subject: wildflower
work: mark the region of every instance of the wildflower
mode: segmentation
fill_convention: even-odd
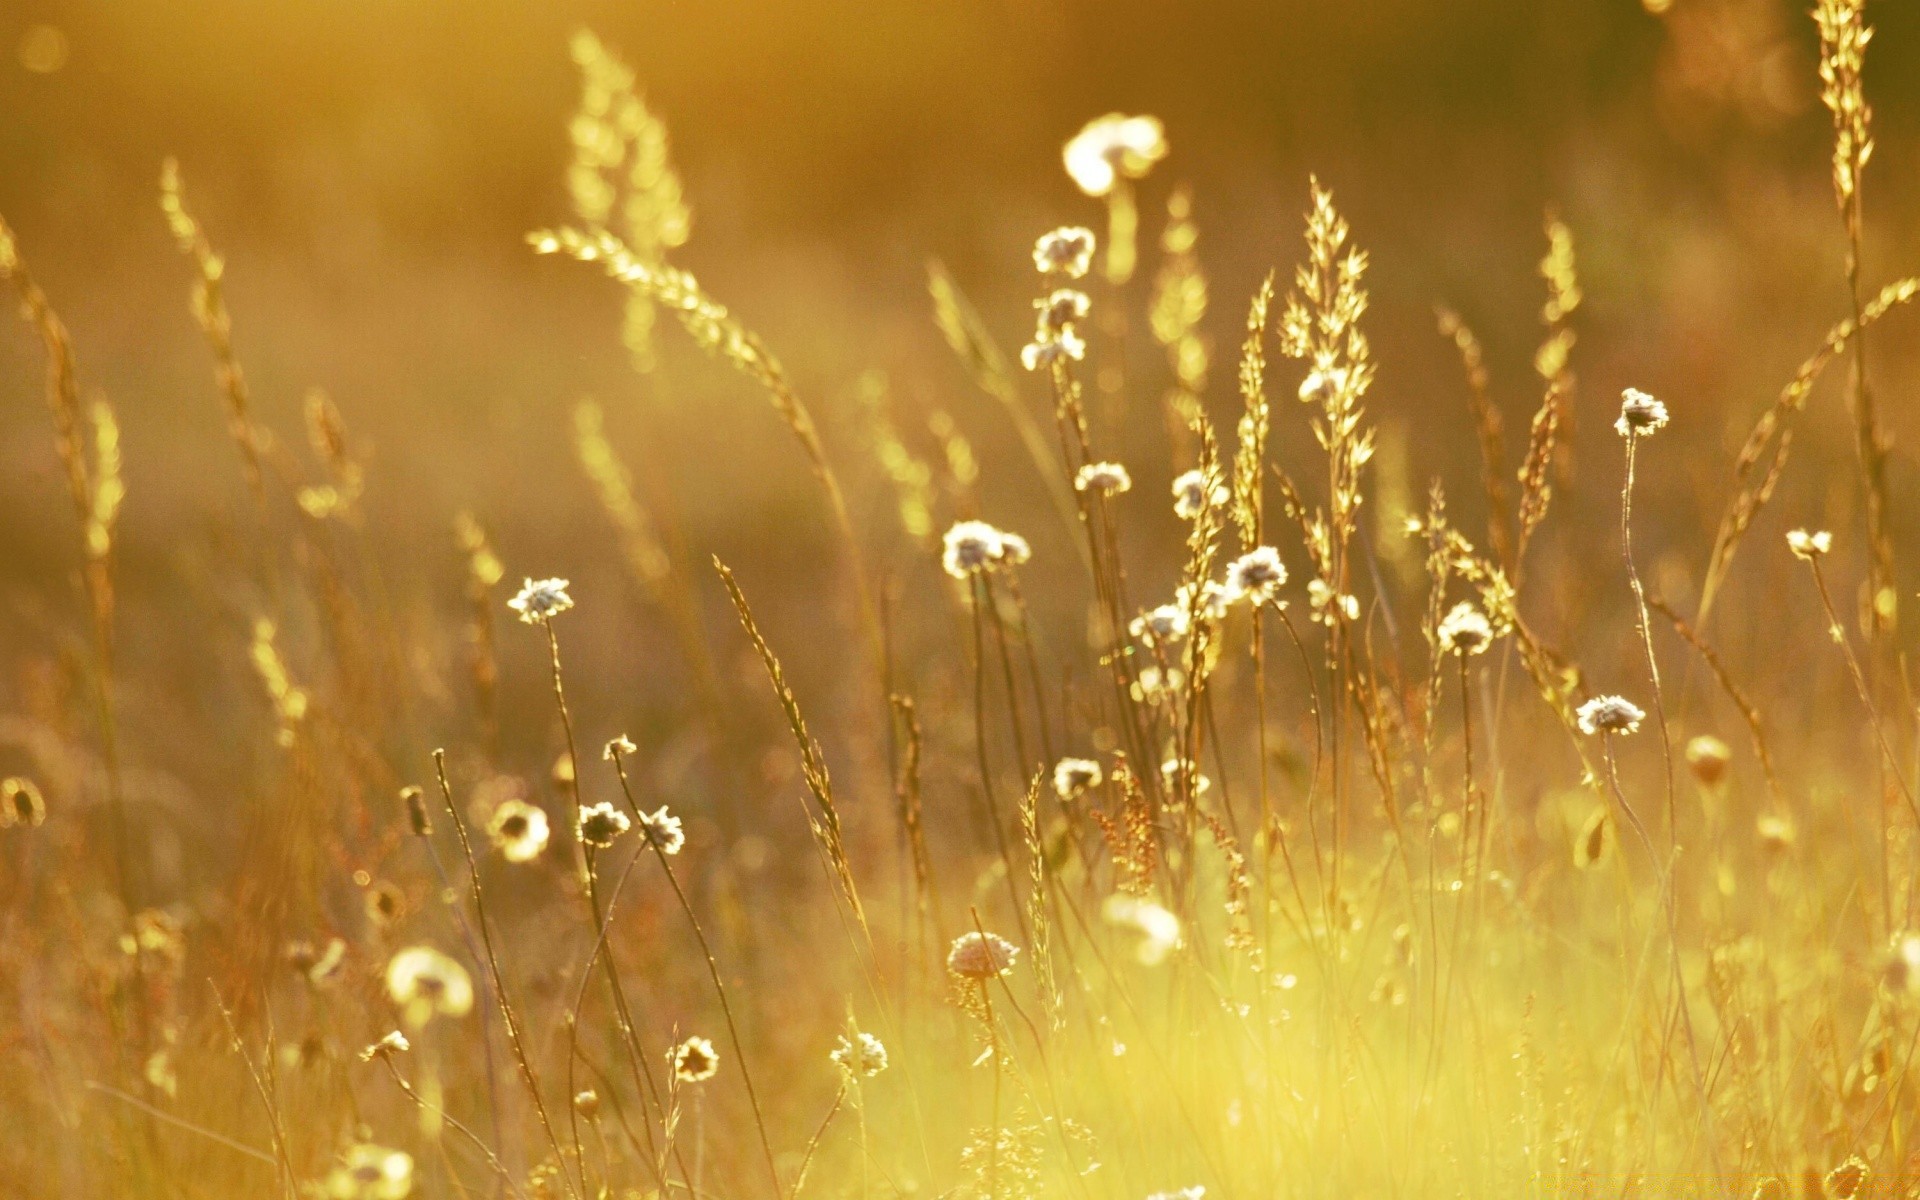
[[[1084,465],[1077,474],[1075,482],[1076,489],[1082,492],[1092,491],[1108,495],[1124,493],[1132,487],[1130,475],[1124,465],[1114,462],[1097,462]]]
[[[628,817],[609,803],[601,802],[590,806],[582,806],[578,813],[578,827],[580,840],[587,845],[599,849],[610,847],[618,838],[630,829],[631,823]]]
[[[543,624],[572,607],[574,602],[567,591],[570,582],[564,579],[553,578],[536,581],[528,577],[517,595],[508,602],[508,606],[519,614],[522,621],[531,624]]]
[[[357,1144],[349,1149],[342,1162],[334,1166],[325,1183],[323,1195],[333,1200],[404,1200],[412,1191],[413,1159],[405,1152],[371,1144]]]
[[[1582,732],[1589,735],[1601,733],[1612,734],[1630,734],[1636,731],[1646,713],[1633,703],[1618,695],[1606,695],[1593,698],[1581,705],[1577,711],[1578,724]]]
[[[1830,552],[1833,537],[1829,531],[1810,532],[1804,529],[1795,529],[1785,536],[1791,551],[1796,557],[1809,561],[1814,561]]]
[[[597,1115],[600,1109],[600,1099],[596,1091],[590,1088],[578,1092],[573,1098],[573,1106],[576,1112],[590,1120]]]
[[[706,1038],[694,1036],[688,1038],[671,1051],[671,1059],[676,1078],[684,1083],[700,1083],[712,1078],[718,1071],[718,1055],[712,1043]]]
[[[1058,761],[1053,772],[1053,787],[1058,797],[1063,800],[1075,799],[1086,792],[1101,785],[1104,777],[1102,768],[1098,762],[1082,758],[1067,757]]]
[[[681,820],[669,813],[667,807],[663,806],[651,814],[641,813],[640,822],[644,836],[665,855],[675,855],[684,847],[685,837]]]
[[[830,1059],[849,1073],[871,1078],[885,1070],[889,1064],[888,1054],[884,1044],[876,1037],[866,1032],[858,1032],[851,1041],[844,1036],[839,1038],[836,1049],[830,1053]]]
[[[1668,423],[1668,413],[1665,405],[1650,395],[1636,389],[1628,388],[1623,391],[1621,412],[1615,424],[1616,431],[1624,438],[1655,433]]]
[[[1184,673],[1176,666],[1163,672],[1158,666],[1145,666],[1140,669],[1136,680],[1130,687],[1130,693],[1137,702],[1145,702],[1169,693],[1176,693],[1184,686]]]
[[[1137,616],[1129,625],[1129,631],[1134,637],[1155,645],[1165,645],[1185,637],[1189,631],[1190,624],[1187,608],[1177,602],[1160,605]]]
[[[41,792],[32,780],[21,777],[9,777],[0,781],[0,829],[18,825],[24,828],[33,828],[42,825],[46,818],[46,806]]]
[[[949,972],[964,979],[983,981],[1011,973],[1020,948],[995,934],[970,931],[955,938],[946,961]]]
[[[1437,633],[1440,649],[1444,652],[1470,656],[1482,653],[1494,640],[1494,632],[1488,619],[1469,602],[1463,601],[1454,606],[1440,622]]]
[[[1094,119],[1066,144],[1063,153],[1065,168],[1076,185],[1091,198],[1109,195],[1121,178],[1136,179],[1143,177],[1168,153],[1163,124],[1153,116],[1129,116],[1113,113]]]
[[[1270,546],[1259,546],[1233,561],[1227,569],[1226,591],[1235,601],[1244,600],[1257,607],[1270,602],[1287,579],[1287,571],[1276,549]]]
[[[510,799],[501,803],[494,811],[488,823],[489,836],[494,845],[508,861],[518,863],[530,861],[541,853],[547,845],[550,834],[549,822],[544,811],[522,800]]]
[[[607,742],[603,752],[603,759],[615,763],[621,755],[630,755],[636,753],[638,747],[624,734],[614,738]]]
[[[389,963],[385,977],[389,996],[401,1006],[406,1025],[416,1030],[424,1027],[435,1015],[462,1016],[472,1009],[473,991],[469,975],[458,962],[428,946],[415,946],[400,951]]]
[[[1144,966],[1157,965],[1182,944],[1181,923],[1175,914],[1154,901],[1120,893],[1112,893],[1103,902],[1102,915],[1109,924],[1133,930],[1142,936],[1136,950],[1136,958]]]
[[[1338,615],[1343,615],[1348,621],[1357,620],[1359,613],[1358,599],[1350,594],[1336,594],[1333,588],[1325,580],[1317,578],[1309,582],[1307,590],[1310,604],[1314,612],[1314,619],[1324,624],[1332,625]]]
[[[1025,538],[1017,534],[997,529],[986,522],[975,520],[964,520],[955,523],[944,536],[942,561],[943,569],[954,578],[965,580],[978,571],[1005,566],[1019,566],[1029,561],[1032,553],[1030,545]]]
[[[1214,580],[1206,580],[1199,584],[1197,605],[1195,600],[1193,583],[1183,583],[1176,590],[1176,603],[1183,611],[1196,612],[1203,620],[1216,621],[1224,618],[1233,598],[1226,586]]]
[[[1180,475],[1173,481],[1174,511],[1177,517],[1189,521],[1197,519],[1207,508],[1224,505],[1230,497],[1229,489],[1216,479],[1209,488],[1207,473],[1199,469],[1192,469]]]
[[[1051,331],[1043,325],[1036,331],[1035,341],[1023,347],[1021,357],[1023,366],[1030,371],[1037,371],[1069,360],[1079,361],[1084,359],[1086,348],[1084,340],[1071,327]]]
[[[388,1033],[361,1051],[359,1057],[362,1062],[367,1062],[410,1050],[410,1042],[404,1034],[397,1030]]]
[[[1086,294],[1078,290],[1062,288],[1035,302],[1035,306],[1039,313],[1038,324],[1039,331],[1057,333],[1070,329],[1077,322],[1086,318],[1090,310],[1090,301]]]
[[[1057,275],[1076,280],[1085,275],[1090,267],[1095,250],[1095,235],[1084,227],[1061,227],[1039,238],[1032,254],[1036,269],[1044,275]]]
[[[1710,787],[1720,782],[1724,776],[1730,760],[1730,750],[1726,743],[1713,735],[1703,734],[1690,739],[1685,750],[1685,758],[1691,772],[1700,784]]]

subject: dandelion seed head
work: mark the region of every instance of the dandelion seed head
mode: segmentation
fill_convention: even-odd
[[[671,1060],[676,1078],[682,1083],[699,1083],[710,1079],[717,1074],[719,1062],[718,1054],[710,1040],[692,1035],[671,1050]]]
[[[1040,237],[1034,247],[1033,258],[1036,269],[1043,275],[1077,279],[1083,277],[1090,268],[1096,245],[1095,234],[1083,227],[1060,227]]]
[[[1056,795],[1063,800],[1072,800],[1101,785],[1104,775],[1101,765],[1096,761],[1083,758],[1067,757],[1059,760],[1054,767],[1052,779]]]
[[[546,812],[522,800],[508,799],[497,806],[488,821],[488,831],[491,842],[508,861],[518,863],[528,862],[537,857],[547,846],[551,834]]]
[[[1018,947],[995,934],[970,931],[956,938],[951,945],[946,965],[950,973],[963,979],[983,981],[1010,973],[1020,952]]]
[[[597,849],[602,849],[612,846],[616,840],[630,829],[631,825],[629,818],[610,803],[600,802],[593,805],[581,807],[579,811],[579,834],[582,842]]]
[[[1668,412],[1665,404],[1646,393],[1632,388],[1623,390],[1621,412],[1615,424],[1616,432],[1625,437],[1650,435],[1658,431],[1668,423]]]
[[[1630,734],[1636,732],[1646,713],[1633,703],[1618,695],[1604,695],[1590,699],[1579,707],[1576,714],[1581,731],[1589,736],[1602,733],[1613,734]]]
[[[508,602],[508,606],[520,615],[521,621],[531,624],[543,624],[572,607],[574,603],[567,590],[570,581],[557,578],[538,580],[527,578],[519,592]]]
[[[1143,177],[1166,156],[1168,148],[1162,123],[1152,115],[1128,116],[1113,112],[1091,121],[1064,146],[1063,159],[1067,172],[1077,186],[1090,197],[1108,196],[1121,178],[1136,179]]]
[[[1076,475],[1075,483],[1076,489],[1082,492],[1093,492],[1105,495],[1113,495],[1127,492],[1131,487],[1131,477],[1124,465],[1116,462],[1096,462],[1084,465]]]

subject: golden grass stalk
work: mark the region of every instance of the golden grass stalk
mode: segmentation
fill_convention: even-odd
[[[1545,396],[1530,425],[1528,446],[1519,475],[1521,493],[1518,509],[1518,536],[1514,551],[1513,572],[1517,582],[1523,574],[1526,550],[1533,534],[1545,517],[1552,497],[1552,475],[1570,452],[1570,426],[1575,380],[1570,368],[1571,352],[1578,337],[1568,321],[1584,298],[1578,283],[1573,239],[1570,229],[1550,212],[1545,223],[1549,250],[1539,265],[1549,293],[1541,315],[1548,334],[1534,357],[1534,368],[1545,384]]]
[[[265,520],[267,502],[261,463],[263,436],[252,423],[249,387],[232,342],[232,319],[224,298],[224,259],[215,252],[202,227],[186,206],[182,181],[177,161],[169,157],[163,164],[160,185],[160,206],[180,251],[192,261],[196,274],[190,309],[215,358],[216,381],[226,402],[230,435],[241,455],[244,476]]]
[[[1479,340],[1459,315],[1447,308],[1437,310],[1438,332],[1456,347],[1467,381],[1470,406],[1481,451],[1482,485],[1487,507],[1488,545],[1496,561],[1511,572],[1514,567],[1511,501],[1507,482],[1502,418],[1489,393],[1489,378]]]
[[[1201,330],[1209,307],[1208,283],[1195,252],[1199,234],[1192,217],[1192,194],[1184,184],[1173,191],[1168,199],[1168,219],[1161,238],[1162,263],[1155,277],[1149,312],[1149,328],[1167,356],[1174,383],[1165,395],[1166,426],[1175,463],[1184,463],[1189,453],[1188,427],[1206,392],[1210,355],[1208,341]]]
[[[1787,464],[1793,434],[1792,420],[1804,407],[1813,387],[1828,366],[1852,343],[1858,331],[1878,321],[1892,311],[1920,297],[1920,278],[1905,278],[1885,287],[1854,316],[1841,320],[1829,332],[1819,348],[1803,362],[1770,408],[1759,418],[1736,458],[1734,470],[1736,489],[1721,517],[1701,588],[1701,597],[1693,624],[1703,627],[1724,584],[1741,541],[1757,516],[1771,498]]]

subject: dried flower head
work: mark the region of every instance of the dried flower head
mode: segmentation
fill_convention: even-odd
[[[1811,562],[1831,552],[1832,536],[1830,532],[1825,530],[1813,532],[1803,529],[1797,529],[1787,533],[1786,539],[1791,551],[1797,557]]]
[[[618,761],[619,756],[636,754],[637,746],[624,734],[612,739],[606,743],[603,752],[603,760],[611,762]]]
[[[1718,784],[1724,777],[1730,761],[1730,749],[1724,741],[1710,734],[1694,736],[1688,743],[1685,750],[1685,759],[1692,774],[1700,784],[1710,787]]]
[[[471,1011],[474,996],[470,976],[457,961],[428,946],[414,946],[401,951],[390,960],[386,974],[388,994],[401,1007],[405,1024],[416,1030],[422,1028],[437,1015],[460,1017]]]
[[[336,1164],[328,1176],[321,1193],[330,1200],[403,1200],[412,1192],[414,1160],[405,1152],[371,1144],[357,1144],[349,1149],[340,1163]]]
[[[1090,267],[1096,246],[1095,235],[1085,227],[1060,227],[1040,237],[1034,247],[1033,258],[1036,269],[1044,275],[1078,279],[1085,275]]]
[[[1636,732],[1646,713],[1633,703],[1618,695],[1602,695],[1589,700],[1580,706],[1577,712],[1578,724],[1583,733],[1590,735],[1601,734],[1630,734]]]
[[[1162,123],[1153,116],[1128,116],[1113,112],[1092,121],[1064,145],[1063,158],[1067,173],[1087,196],[1100,197],[1109,194],[1121,178],[1136,179],[1143,177],[1166,156],[1168,148]]]
[[[508,602],[508,606],[519,614],[522,621],[531,624],[543,624],[572,607],[574,602],[567,591],[569,584],[566,579],[552,578],[537,581],[527,577],[521,590]]]
[[[1038,313],[1038,329],[1044,333],[1050,332],[1057,334],[1073,327],[1077,322],[1085,319],[1090,311],[1090,300],[1085,293],[1075,289],[1061,288],[1034,303]]]
[[[632,827],[629,818],[610,803],[600,802],[593,805],[581,807],[579,811],[579,839],[587,845],[599,849],[609,847]]]
[[[508,861],[518,863],[531,861],[545,849],[550,837],[549,821],[544,811],[522,800],[508,799],[496,807],[488,822],[488,833],[493,844]]]
[[[1053,786],[1057,796],[1064,801],[1074,799],[1101,785],[1104,775],[1101,764],[1091,759],[1068,757],[1057,761],[1053,773]]]
[[[957,579],[967,580],[976,572],[1002,566],[1016,566],[1026,563],[1031,557],[1031,547],[1023,537],[997,529],[986,522],[975,520],[963,520],[954,524],[944,535],[942,565],[947,574]]]
[[[1133,637],[1153,645],[1166,646],[1188,635],[1190,625],[1189,614],[1185,605],[1177,602],[1157,606],[1140,614],[1129,623],[1129,630]]]
[[[410,1050],[410,1042],[403,1033],[395,1029],[361,1050],[359,1057],[362,1062],[369,1062],[377,1058],[382,1058]]]
[[[580,1115],[590,1120],[599,1114],[601,1103],[599,1095],[594,1089],[589,1088],[576,1093],[572,1102],[574,1110]]]
[[[1008,974],[1013,968],[1020,949],[996,934],[970,931],[956,938],[952,943],[947,960],[947,970],[956,976],[967,980],[983,981]]]
[[[830,1054],[830,1059],[850,1074],[871,1078],[885,1070],[889,1064],[888,1053],[883,1043],[875,1036],[865,1032],[857,1032],[852,1040],[842,1035],[838,1040],[836,1048]]]
[[[1183,520],[1195,520],[1210,507],[1220,507],[1227,503],[1231,495],[1227,486],[1216,478],[1212,487],[1208,487],[1207,473],[1199,469],[1193,469],[1183,473],[1173,481],[1174,513]]]
[[[33,780],[22,777],[9,777],[0,781],[0,829],[17,825],[23,828],[33,828],[45,823],[47,809],[42,794]]]
[[[1467,656],[1481,654],[1494,641],[1494,631],[1486,616],[1469,602],[1463,601],[1454,606],[1441,621],[1436,632],[1442,652]]]
[[[1233,561],[1228,567],[1226,577],[1226,591],[1234,601],[1245,601],[1257,607],[1270,602],[1287,580],[1287,572],[1276,548],[1262,545],[1257,547]]]
[[[1107,495],[1124,493],[1131,488],[1131,478],[1126,468],[1120,462],[1104,462],[1087,463],[1080,469],[1075,478],[1076,489],[1082,492],[1094,492]]]
[[[683,1083],[699,1083],[710,1079],[717,1073],[719,1060],[714,1046],[708,1039],[693,1035],[671,1050],[671,1060],[676,1078]]]
[[[667,807],[663,806],[652,813],[640,813],[640,826],[645,837],[665,855],[678,854],[686,842],[681,820],[669,813]]]
[[[1616,432],[1623,437],[1650,435],[1658,431],[1668,423],[1668,414],[1666,405],[1649,394],[1632,388],[1623,390],[1621,412],[1615,424]]]
[[[1071,361],[1083,361],[1086,351],[1086,343],[1073,328],[1049,329],[1043,323],[1037,328],[1034,341],[1022,348],[1021,359],[1023,366],[1030,371],[1038,371]]]

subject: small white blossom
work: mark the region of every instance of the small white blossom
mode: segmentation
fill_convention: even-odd
[[[1270,546],[1258,546],[1234,561],[1227,569],[1226,592],[1236,601],[1243,600],[1257,607],[1270,602],[1287,580],[1287,572],[1277,550]]]
[[[600,802],[593,805],[581,807],[578,814],[580,839],[587,845],[600,849],[609,847],[632,827],[630,819],[608,802]]]
[[[508,606],[519,614],[522,621],[531,624],[543,624],[572,607],[574,602],[567,591],[570,581],[556,578],[537,580],[526,578],[521,590],[508,602]]]
[[[1162,123],[1153,116],[1129,116],[1113,113],[1094,119],[1066,144],[1062,155],[1066,170],[1077,186],[1088,196],[1099,197],[1109,194],[1121,178],[1137,179],[1145,176],[1152,167],[1166,156],[1168,148]]]
[[[1124,465],[1116,462],[1096,462],[1084,465],[1076,475],[1075,486],[1081,492],[1095,492],[1110,495],[1123,493],[1131,489],[1131,477]]]
[[[1186,606],[1180,603],[1167,603],[1146,611],[1133,619],[1128,628],[1132,636],[1150,644],[1164,646],[1185,637],[1189,631],[1189,616]]]
[[[1444,652],[1470,656],[1482,653],[1494,639],[1494,632],[1488,619],[1469,602],[1463,601],[1454,606],[1439,623],[1437,633],[1440,649]]]
[[[1101,764],[1091,759],[1068,757],[1060,759],[1053,770],[1053,786],[1056,793],[1062,800],[1071,800],[1100,785],[1104,777]]]
[[[640,822],[643,835],[665,855],[677,855],[684,846],[685,838],[682,822],[678,817],[671,815],[666,807],[662,806],[653,813],[641,813]]]
[[[996,934],[970,931],[957,937],[951,946],[947,962],[949,972],[962,978],[981,981],[1007,974],[1012,970],[1020,949]]]
[[[1669,419],[1666,405],[1652,396],[1636,389],[1628,388],[1623,391],[1621,412],[1615,424],[1616,431],[1622,438],[1655,433],[1665,426]]]
[[[1032,253],[1036,269],[1043,275],[1057,275],[1077,280],[1088,272],[1095,250],[1095,235],[1084,227],[1061,227],[1039,238]]]
[[[1180,475],[1173,481],[1174,511],[1179,518],[1190,521],[1199,517],[1207,508],[1224,505],[1231,496],[1225,485],[1216,481],[1211,489],[1207,488],[1207,473],[1199,469],[1192,469]]]
[[[1636,731],[1645,716],[1644,710],[1622,697],[1615,695],[1597,696],[1581,705],[1577,711],[1579,727],[1587,735],[1606,733],[1630,734]]]
[[[1832,543],[1832,534],[1827,531],[1810,532],[1804,529],[1795,529],[1785,536],[1793,555],[1810,562],[1830,552]]]
[[[1026,370],[1036,371],[1069,361],[1083,361],[1086,351],[1086,343],[1073,328],[1050,330],[1042,327],[1037,330],[1035,340],[1022,348],[1021,361]]]
[[[852,1041],[842,1035],[829,1057],[847,1072],[870,1078],[877,1075],[886,1069],[889,1063],[888,1054],[884,1045],[877,1037],[865,1032],[858,1032]]]

